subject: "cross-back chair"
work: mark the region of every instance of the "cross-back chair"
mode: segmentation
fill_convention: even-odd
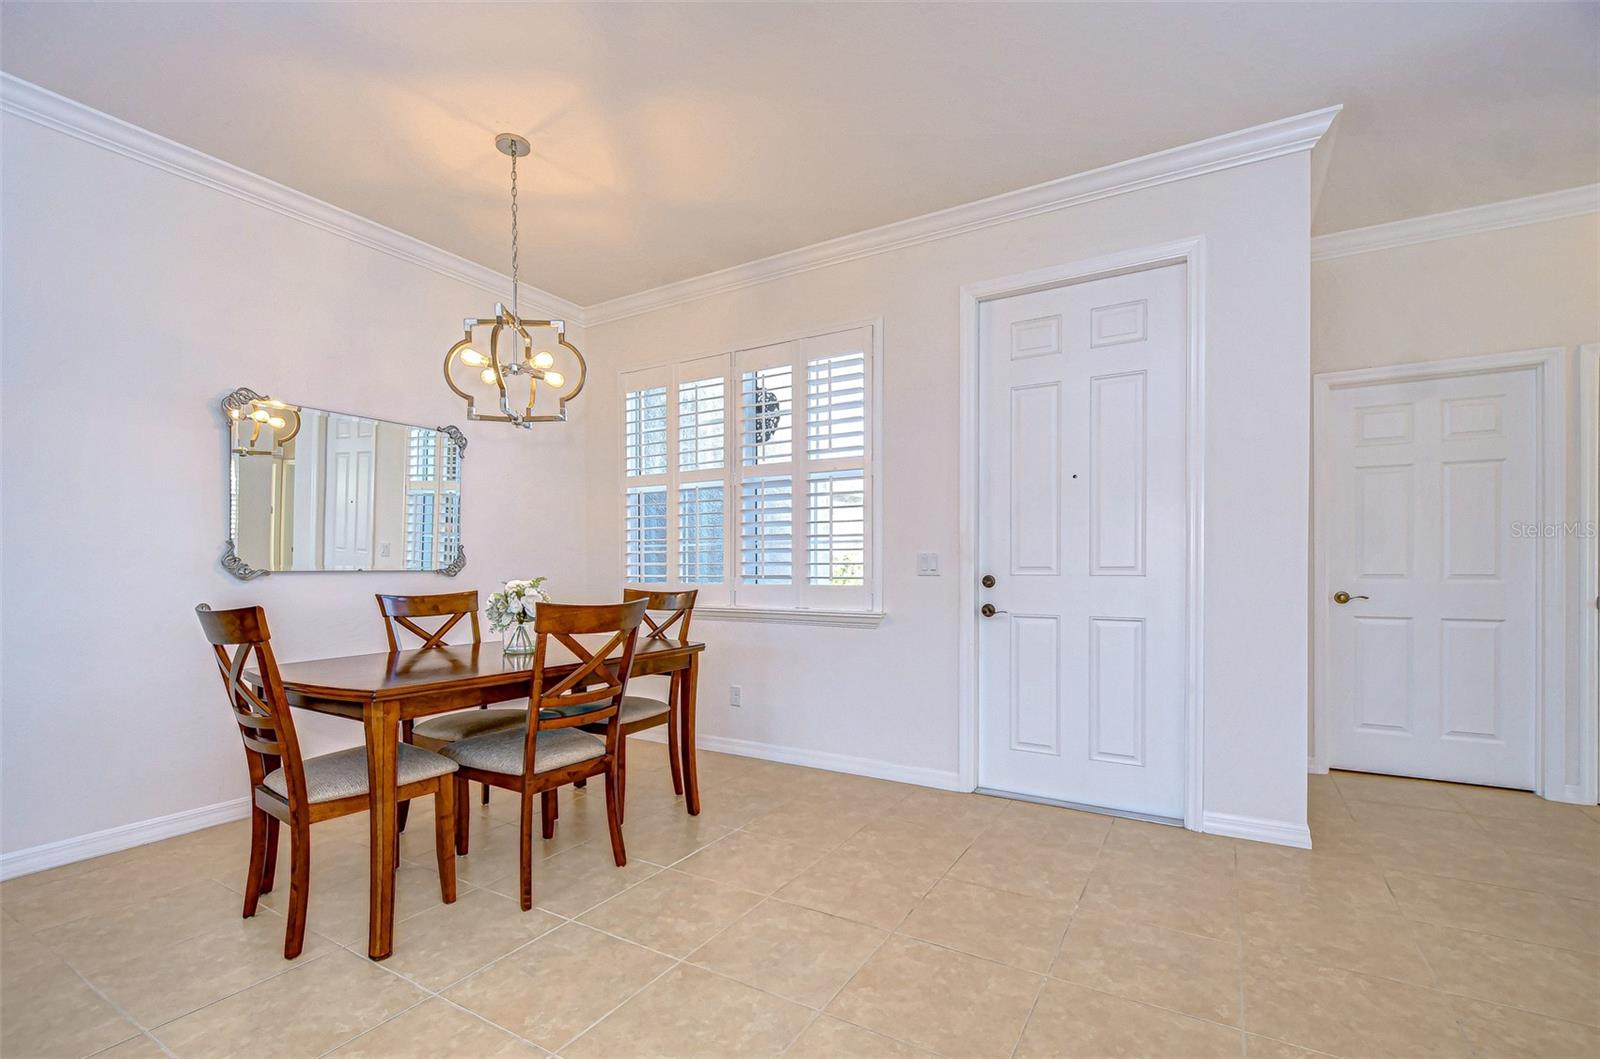
[[[289,825],[291,880],[284,957],[291,960],[302,952],[310,881],[310,828],[313,823],[368,810],[368,773],[365,747],[303,759],[292,715],[280,678],[263,609],[255,606],[215,612],[203,603],[196,608],[202,630],[211,645],[231,710],[240,730],[252,789],[251,846],[242,917],[255,916],[260,896],[273,890],[280,821]],[[433,794],[435,801],[435,836],[442,900],[452,904],[456,898],[453,761],[423,749],[402,746],[397,763],[397,796],[402,806],[412,798]]]
[[[693,747],[681,747],[679,724],[683,671],[671,672],[667,698],[663,700],[643,695],[628,695],[623,699],[620,724],[624,736],[666,725],[670,771],[675,795],[683,795],[685,778],[683,755],[694,753]],[[646,601],[642,632],[644,643],[655,641],[687,642],[698,590],[664,592],[625,588],[623,595],[625,601]],[[625,817],[626,799],[626,738],[619,748],[621,781],[619,816]]]
[[[393,653],[402,650],[401,634],[409,633],[422,642],[412,646],[423,649],[445,646],[447,635],[464,619],[470,619],[473,644],[480,644],[479,599],[477,591],[417,595],[376,594],[379,610],[384,620],[389,649]],[[402,740],[435,751],[455,741],[520,725],[525,717],[523,709],[491,709],[484,705],[471,710],[458,711],[418,722],[402,722]],[[444,618],[431,630],[418,623],[418,619]],[[407,814],[403,806],[398,813],[398,829],[404,830]],[[489,787],[483,786],[482,803],[489,803]]]
[[[456,832],[457,853],[468,855],[470,823],[464,793],[468,780],[516,791],[520,797],[520,898],[523,911],[532,909],[533,795],[540,795],[543,838],[553,837],[559,786],[604,775],[610,838],[617,867],[627,864],[621,829],[620,712],[646,601],[619,604],[595,605],[540,604],[534,621],[535,650],[530,678],[528,706],[522,727],[473,737],[445,746],[441,752],[456,762],[457,809]],[[567,662],[550,654],[552,640],[577,659],[575,670],[558,680],[546,678],[547,669]],[[606,637],[599,648],[586,645],[579,636]],[[604,736],[581,728],[599,725]]]

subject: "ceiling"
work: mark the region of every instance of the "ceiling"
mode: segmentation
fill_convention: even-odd
[[[605,4],[10,3],[0,6],[0,69],[501,271],[509,270],[508,160],[493,149],[494,132],[519,131],[535,144],[520,181],[523,279],[584,305],[850,233],[1338,102],[1345,105],[1314,229],[1323,233],[1576,186],[1600,179],[1600,5],[1492,4]]]

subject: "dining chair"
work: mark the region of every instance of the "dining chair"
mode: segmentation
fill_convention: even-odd
[[[616,866],[626,866],[620,811],[620,712],[646,601],[601,605],[539,604],[534,621],[534,651],[527,712],[520,728],[478,735],[447,745],[440,752],[457,763],[456,848],[459,855],[468,855],[470,822],[464,794],[468,780],[516,791],[520,796],[520,900],[523,911],[532,910],[532,843],[533,795],[540,794],[543,838],[552,838],[559,786],[604,774],[608,827]],[[560,679],[547,681],[546,670],[567,661],[549,657],[552,639],[576,659],[576,667]],[[596,650],[586,646],[579,636],[608,637]],[[580,729],[603,723],[604,737]]]
[[[671,778],[675,794],[684,795],[683,754],[693,754],[693,747],[681,747],[679,722],[681,690],[684,674],[682,670],[671,673],[666,701],[649,696],[627,695],[623,700],[620,717],[623,740],[619,747],[619,818],[625,818],[627,777],[626,764],[626,736],[665,725]],[[623,595],[625,601],[646,601],[646,611],[643,620],[646,641],[673,640],[681,644],[687,643],[698,590],[664,592],[625,588]]]
[[[375,594],[391,653],[401,650],[399,632],[408,632],[419,639],[421,649],[445,646],[445,636],[464,618],[470,618],[473,644],[481,643],[478,594],[475,590],[462,592],[418,595]],[[402,722],[402,741],[433,750],[462,739],[519,725],[526,716],[522,709],[491,709],[484,705],[474,709],[458,711],[419,722],[407,721]],[[417,623],[418,618],[445,618],[432,631]],[[402,807],[398,817],[398,829],[404,831],[407,813]],[[489,804],[489,788],[486,784],[482,791],[482,804]]]
[[[260,896],[273,888],[280,821],[289,824],[291,880],[284,957],[293,960],[303,947],[310,878],[310,828],[313,823],[366,811],[370,805],[367,760],[364,746],[303,759],[272,647],[264,609],[255,606],[215,612],[203,603],[196,608],[201,627],[211,646],[243,744],[252,788],[251,846],[242,917],[254,917]],[[397,798],[403,807],[412,797],[435,796],[435,837],[442,901],[447,904],[456,901],[455,852],[455,762],[424,749],[401,745],[396,766]],[[246,665],[254,666],[254,679],[245,678]]]

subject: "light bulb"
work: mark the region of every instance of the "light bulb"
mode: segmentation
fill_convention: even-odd
[[[493,385],[497,383],[497,375],[493,367],[486,367],[480,374],[480,378],[483,383]]]
[[[264,423],[268,421],[269,417],[269,413],[263,408],[257,407],[251,414],[251,418],[256,421]]]
[[[543,369],[547,369],[553,366],[554,362],[554,357],[549,351],[541,351],[533,358],[533,362],[536,367]]]
[[[544,377],[545,380],[550,386],[558,388],[564,385],[564,375],[556,371],[546,371]]]
[[[489,363],[488,358],[478,351],[470,348],[462,353],[461,358],[462,362],[471,367],[478,367]]]
[[[280,430],[286,426],[286,420],[280,416],[271,416],[267,421],[270,426],[276,430]]]

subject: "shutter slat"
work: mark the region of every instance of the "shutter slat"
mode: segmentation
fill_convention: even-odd
[[[718,482],[684,486],[679,488],[679,580],[688,584],[718,584],[724,580],[724,484]]]
[[[789,476],[747,478],[741,485],[740,551],[740,576],[743,583],[755,585],[786,585],[792,583],[793,545],[793,482]]]
[[[808,582],[813,585],[862,586],[866,579],[866,521],[864,472],[859,469],[812,473],[807,479],[807,500]]]
[[[679,414],[679,469],[684,471],[718,469],[723,466],[726,420],[724,379],[720,377],[681,383],[678,388]]]
[[[813,458],[843,458],[864,456],[866,394],[865,353],[859,351],[811,360],[807,364],[807,455]]]
[[[742,463],[746,466],[788,462],[793,455],[793,368],[787,364],[744,372],[742,376],[740,402]]]
[[[663,474],[667,471],[667,390],[665,385],[626,392],[625,401],[625,476],[632,477]]]
[[[625,514],[625,577],[629,583],[664,583],[667,576],[667,496],[665,487],[640,487],[627,490]]]

